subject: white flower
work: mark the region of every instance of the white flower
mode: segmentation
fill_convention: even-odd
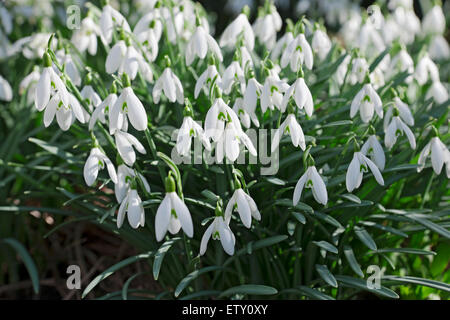
[[[150,82],[153,80],[153,74],[149,65],[138,51],[132,46],[126,44],[124,40],[121,40],[115,44],[109,52],[105,64],[106,72],[111,74],[118,71],[119,75],[125,73],[129,76],[131,80],[135,79],[138,71],[142,74],[145,79]]]
[[[217,70],[216,66],[213,64],[209,65],[208,66],[208,67],[200,76],[197,80],[194,91],[194,97],[197,98],[202,88],[206,91],[210,91],[213,80],[215,79],[214,83],[220,86],[222,81],[220,75]]]
[[[148,33],[150,30],[154,37],[157,43],[160,39],[162,34],[163,28],[163,24],[161,20],[161,14],[160,10],[152,10],[146,14],[141,17],[134,28],[133,34],[139,38],[143,33]]]
[[[234,255],[235,237],[230,228],[222,216],[216,216],[213,221],[207,229],[202,237],[200,247],[200,255],[204,255],[206,251],[208,243],[211,237],[214,240],[220,240],[225,252],[230,255]]]
[[[155,232],[157,241],[161,241],[168,230],[172,234],[177,234],[181,228],[188,237],[193,237],[193,225],[190,213],[187,207],[174,190],[175,188],[173,178],[169,177],[173,181],[169,183],[174,185],[167,189],[167,178],[166,181],[166,194],[159,207],[158,207],[155,219]]]
[[[248,80],[246,88],[243,97],[243,106],[244,104],[246,110],[253,114],[255,113],[258,98],[261,94],[261,91],[263,87],[254,77],[253,77]]]
[[[140,196],[138,194],[136,189],[129,189],[125,197],[122,201],[118,211],[117,222],[117,226],[119,229],[122,225],[126,214],[127,215],[130,226],[135,229],[141,226],[143,227],[145,223],[145,213]]]
[[[449,99],[448,92],[448,91],[440,81],[435,81],[428,90],[426,95],[426,99],[428,99],[432,97],[438,104],[441,104],[445,102]]]
[[[257,152],[252,143],[250,139],[243,131],[240,126],[240,123],[233,120],[233,122],[227,122],[225,129],[220,136],[217,141],[216,147],[216,155],[218,163],[222,163],[224,156],[232,162],[233,162],[238,158],[240,151],[239,144],[243,143],[244,145],[249,151],[253,156],[257,156]]]
[[[147,115],[144,106],[128,84],[122,91],[122,92],[118,99],[114,103],[110,112],[110,131],[112,134],[115,130],[119,130],[123,127],[123,122],[127,122],[127,118],[133,127],[137,130],[142,131],[147,128]]]
[[[60,78],[53,69],[50,65],[43,68],[42,72],[37,84],[35,94],[35,105],[38,111],[42,111],[47,105],[50,99],[50,97],[58,93],[65,106],[68,105],[69,95],[67,89],[64,84]]]
[[[4,79],[0,74],[0,100],[7,101],[11,101],[13,97],[13,94],[12,89],[10,85],[6,79]]]
[[[53,96],[48,103],[45,108],[44,117],[43,121],[46,128],[52,123],[56,114],[56,119],[59,126],[63,131],[67,131],[70,127],[76,118],[81,122],[79,123],[85,123],[86,119],[83,113],[83,109],[76,98],[71,94],[69,92],[67,98],[69,103],[65,104],[61,97],[61,93],[58,93]]]
[[[272,49],[276,42],[276,33],[281,29],[282,25],[282,20],[274,5],[271,4],[270,13],[257,17],[252,27],[254,31],[255,36],[259,39],[260,43],[264,44],[268,49]]]
[[[97,178],[99,170],[104,168],[106,163],[106,165],[109,175],[111,179],[114,183],[118,183],[118,179],[117,176],[116,171],[113,164],[110,160],[99,148],[96,147],[91,150],[90,154],[85,163],[84,169],[83,174],[84,172],[84,178],[87,185],[90,186],[94,183]]]
[[[0,9],[0,15],[1,21],[3,28],[6,33],[6,34],[10,34],[12,32],[13,26],[13,17],[5,7],[1,6]]]
[[[118,166],[117,175],[117,182],[114,187],[115,195],[118,203],[121,203],[126,196],[131,187],[130,183],[133,179],[137,178],[141,180],[145,190],[150,194],[150,187],[145,177],[141,174],[136,172],[130,168],[123,164]]]
[[[385,164],[385,155],[383,149],[376,136],[377,135],[371,135],[364,144],[361,149],[361,153],[370,158],[376,165],[380,170],[384,170]]]
[[[423,19],[422,24],[422,30],[427,34],[442,34],[445,32],[446,24],[446,20],[441,6],[437,5],[435,5],[431,10],[426,13]]]
[[[338,85],[341,86],[343,85],[345,77],[347,73],[349,62],[350,64],[351,56],[349,55],[347,55],[337,69],[335,74],[335,78]]]
[[[39,58],[43,56],[48,46],[49,38],[50,40],[51,34],[49,33],[36,33],[31,36],[23,38],[17,41],[17,49],[19,53],[21,48],[23,54],[26,58],[31,60],[34,59]],[[57,42],[56,37],[54,37],[50,46],[52,49],[56,47]]]
[[[92,19],[88,16],[81,21],[80,29],[76,30],[75,31],[71,39],[72,42],[78,50],[79,52],[83,52],[87,50],[89,54],[94,56],[97,52],[97,36],[101,36],[101,31],[99,27]]]
[[[376,180],[380,185],[384,185],[384,181],[378,167],[368,158],[361,152],[355,152],[348,168],[346,175],[346,185],[348,192],[352,192],[355,189],[359,187],[362,181],[363,173],[368,171],[368,167],[371,170]]]
[[[102,13],[100,19],[100,28],[103,36],[107,43],[111,43],[114,29],[114,27],[122,27],[126,32],[131,32],[131,30],[128,23],[121,13],[108,4],[103,7]]]
[[[272,153],[277,149],[282,136],[283,135],[288,133],[291,137],[292,143],[295,147],[299,146],[304,151],[306,147],[305,139],[303,131],[301,127],[296,120],[295,115],[290,113],[285,120],[276,131],[273,138],[271,148]]]
[[[435,63],[431,60],[428,54],[426,53],[420,60],[417,65],[415,71],[414,76],[417,81],[420,85],[424,85],[428,80],[430,78],[433,82],[438,81],[439,81],[439,72],[438,68]]]
[[[369,70],[369,66],[365,58],[357,58],[353,60],[352,69],[351,73],[349,75],[350,84],[363,83],[366,75]]]
[[[111,93],[106,97],[104,101],[97,105],[92,114],[89,121],[89,130],[92,130],[97,120],[104,124],[106,120],[105,117],[105,111],[108,111],[109,119],[111,119],[111,116],[112,109],[114,105],[117,100],[117,96],[115,93]],[[128,122],[123,120],[123,113],[119,113],[119,118],[117,122],[117,127],[125,132],[127,127],[125,129],[123,126],[128,124]],[[114,133],[114,130],[111,130],[111,134]],[[110,121],[111,126],[111,120]]]
[[[309,117],[312,115],[314,106],[311,93],[303,78],[298,78],[286,91],[282,101],[281,107],[281,111],[284,112],[289,101],[292,95],[296,104],[299,109],[304,109],[306,113]]]
[[[242,188],[237,188],[234,192],[227,205],[225,211],[225,220],[230,222],[232,212],[235,208],[238,212],[241,220],[245,227],[250,228],[251,226],[252,217],[258,221],[261,221],[261,216],[254,200],[247,194],[246,194]]]
[[[331,48],[332,44],[327,34],[323,31],[319,29],[317,29],[314,33],[311,45],[312,49],[316,52],[319,57],[320,60],[322,60],[326,57],[329,52]]]
[[[272,60],[276,60],[285,50],[286,48],[294,39],[292,32],[288,31],[278,40],[271,52],[271,56],[270,56]]]
[[[36,92],[36,87],[40,77],[40,73],[36,67],[35,69],[20,82],[19,87],[19,94],[21,95],[25,93],[26,90],[27,94],[27,103],[30,104],[34,101],[34,99]]]
[[[409,126],[413,126],[414,124],[414,118],[407,104],[402,101],[401,101],[399,97],[394,97],[393,102],[395,105],[399,113],[400,118]],[[383,125],[385,131],[386,131],[389,124],[393,115],[394,110],[394,106],[389,106],[389,107],[384,118]]]
[[[293,205],[296,206],[300,199],[304,187],[312,189],[312,193],[316,201],[321,204],[326,205],[328,200],[327,190],[325,185],[315,166],[310,166],[298,181],[295,187],[293,197]]]
[[[246,15],[241,13],[226,27],[220,39],[219,43],[221,47],[230,46],[235,45],[241,33],[243,34],[244,42],[245,46],[251,51],[253,50],[254,46],[255,38],[253,30],[250,24]]]
[[[64,52],[66,51],[62,50],[58,50],[55,54],[56,57],[58,61],[61,66],[65,66],[65,72],[70,79],[76,86],[80,86],[81,84],[81,77],[76,65],[72,58],[70,54]],[[54,65],[54,69],[56,73],[60,74],[59,70]]]
[[[350,117],[353,118],[359,110],[361,119],[364,123],[368,123],[372,118],[375,111],[381,119],[383,116],[383,112],[381,99],[370,83],[366,83],[363,87],[356,95],[353,100],[351,106],[350,113]]]
[[[226,121],[230,121],[239,124],[239,120],[235,112],[225,103],[221,97],[215,99],[213,104],[208,111],[205,118],[205,136],[209,139],[216,141],[220,138],[224,130]]]
[[[450,56],[450,47],[446,39],[441,35],[437,35],[432,38],[429,48],[430,57],[433,59],[438,60],[444,60],[449,58]]]
[[[246,128],[250,128],[251,122],[252,121],[256,127],[259,127],[259,121],[256,115],[255,110],[249,110],[248,105],[247,105],[243,103],[244,99],[240,97],[235,100],[235,102],[233,106],[233,110],[238,116],[240,120],[242,125]]]
[[[358,26],[357,36],[353,45],[358,48],[360,48],[363,53],[368,57],[372,57],[377,55],[385,49],[385,45],[383,39],[378,31],[372,23],[368,22],[362,26]]]
[[[136,159],[136,155],[133,147],[142,154],[146,154],[146,151],[142,144],[132,135],[126,132],[120,130],[116,130],[114,134],[115,138],[115,142],[119,153],[122,158],[127,165],[132,166]]]
[[[186,65],[191,65],[196,55],[201,59],[205,58],[208,51],[208,48],[220,61],[224,60],[220,49],[217,43],[213,37],[206,32],[204,28],[201,25],[197,27],[195,32],[192,36],[186,47]]]
[[[192,138],[196,137],[202,142],[204,146],[207,150],[211,150],[211,146],[208,138],[204,134],[202,127],[197,123],[189,116],[185,116],[182,124],[178,132],[177,138],[176,145],[177,152],[181,155],[185,155],[189,153],[191,148]]]
[[[232,86],[236,81],[240,83],[241,88],[241,92],[245,92],[245,79],[244,72],[241,67],[238,61],[234,60],[233,60],[231,64],[227,67],[223,74],[222,81],[220,85],[221,89],[223,90],[225,94],[229,94],[231,90]]]
[[[276,73],[271,73],[265,80],[264,85],[261,91],[260,101],[261,105],[261,109],[264,114],[268,108],[272,110],[276,107],[280,110],[282,110],[283,97],[283,93],[284,93],[288,90],[289,86],[286,82],[280,79]]]
[[[92,86],[88,84],[89,85],[84,86],[80,93],[81,96],[86,100],[90,110],[91,111],[96,107],[102,102],[100,97],[97,92],[96,93]]]
[[[394,116],[391,122],[388,126],[386,130],[385,137],[385,145],[389,150],[395,144],[399,135],[405,133],[412,149],[416,149],[416,143],[414,135],[410,128],[403,122],[399,116]]]
[[[419,167],[417,169],[418,173],[422,171],[425,165],[426,158],[431,155],[431,161],[434,172],[438,175],[441,173],[442,168],[445,162],[446,168],[446,174],[449,179],[450,177],[450,153],[448,149],[442,141],[437,137],[433,137],[430,141],[424,148],[421,152],[418,159],[418,163]]]
[[[411,82],[413,78],[414,68],[414,63],[411,57],[405,49],[401,49],[398,54],[393,57],[390,64],[390,68],[388,70],[387,74],[387,78],[392,78],[397,74],[400,72],[406,72],[411,75],[409,75],[404,82],[409,83]]]
[[[291,41],[284,51],[282,55],[280,64],[283,69],[289,64],[292,71],[295,72],[299,72],[300,66],[304,63],[308,69],[312,70],[313,62],[313,57],[312,50],[309,44],[306,39],[304,34],[300,34]]]
[[[183,89],[182,85],[179,79],[172,71],[169,67],[166,67],[162,74],[156,82],[153,88],[153,93],[152,91],[154,103],[159,104],[161,94],[163,90],[165,95],[168,99],[172,103],[176,101],[180,104],[182,104],[184,100],[184,96]]]

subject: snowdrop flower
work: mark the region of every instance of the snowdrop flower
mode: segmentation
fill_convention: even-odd
[[[283,52],[287,49],[286,48],[294,39],[293,33],[291,31],[287,31],[277,42],[271,52],[271,56],[270,56],[272,60],[276,60],[281,54]]]
[[[346,74],[347,74],[348,66],[351,60],[351,56],[349,55],[347,55],[337,69],[335,74],[335,78],[338,85],[341,86],[343,85]]]
[[[122,27],[126,32],[131,32],[131,30],[128,23],[121,13],[108,4],[103,7],[102,12],[100,19],[100,27],[102,34],[103,38],[105,39],[108,44],[111,43],[113,35],[114,27]]]
[[[134,28],[133,33],[138,38],[142,35],[140,34],[146,33],[150,31],[153,35],[156,42],[160,42],[159,41],[161,37],[163,28],[163,24],[161,20],[161,14],[160,10],[152,10],[148,12],[148,13],[141,17]]]
[[[55,55],[60,65],[66,67],[64,68],[65,72],[70,79],[76,86],[80,86],[81,84],[81,77],[76,65],[72,58],[72,56],[63,49],[56,51]],[[60,74],[59,70],[54,65],[54,70],[59,74]]]
[[[309,166],[306,171],[301,177],[298,181],[295,187],[293,197],[293,205],[296,206],[300,200],[302,192],[304,188],[311,188],[314,199],[319,203],[326,205],[328,200],[327,190],[325,185],[315,166]]]
[[[117,227],[120,228],[123,224],[124,219],[126,214],[127,215],[130,226],[135,229],[142,225],[142,228],[145,224],[145,212],[142,203],[142,201],[136,189],[129,189],[125,197],[122,201],[119,208],[118,212],[117,221]]]
[[[110,132],[121,129],[123,122],[127,122],[128,119],[131,124],[136,130],[141,131],[145,130],[147,127],[147,114],[144,107],[142,103],[136,95],[131,87],[130,82],[128,77],[125,73],[122,78],[123,80],[124,88],[121,93],[119,97],[112,106],[109,119],[110,123]]]
[[[446,39],[441,35],[437,35],[432,38],[429,48],[430,57],[435,60],[444,60],[449,58],[450,56],[450,47]]]
[[[383,116],[383,112],[381,99],[370,83],[366,83],[363,87],[356,95],[353,100],[351,105],[350,112],[350,117],[353,118],[359,110],[361,119],[364,123],[368,123],[372,118],[375,111],[381,119]]]
[[[364,82],[365,78],[366,75],[369,70],[369,66],[365,58],[358,57],[353,60],[352,69],[351,73],[349,75],[349,79],[351,83],[351,84],[362,83]]]
[[[134,187],[132,182],[136,179],[140,179],[147,193],[150,193],[150,187],[145,177],[141,174],[135,171],[123,164],[118,166],[117,173],[117,182],[114,187],[115,195],[118,203],[122,203],[126,196],[129,191]]]
[[[402,101],[401,101],[399,97],[394,97],[393,102],[395,106],[390,105],[388,109],[384,118],[383,125],[385,131],[386,131],[394,112],[394,108],[397,108],[400,118],[409,126],[413,126],[414,124],[414,118],[407,104]]]
[[[282,55],[280,64],[283,69],[289,64],[292,71],[294,72],[298,72],[303,62],[310,71],[313,65],[313,57],[312,50],[303,33],[301,33],[295,38],[289,44],[284,51]]]
[[[118,98],[116,93],[117,91],[115,83],[113,83],[111,93],[106,97],[104,101],[97,105],[89,120],[89,130],[92,130],[97,120],[104,124],[106,120],[105,117],[105,112],[108,112],[109,118],[110,120],[113,107]],[[119,118],[117,122],[117,127],[123,131],[127,131],[127,126],[128,122],[123,120],[123,114],[119,112]],[[114,132],[114,128],[110,128],[110,133],[113,134]],[[110,124],[111,126],[111,119]]]
[[[123,40],[118,41],[112,48],[109,52],[105,64],[106,72],[111,74],[118,71],[119,75],[125,73],[129,76],[131,80],[135,79],[138,70],[146,80],[150,82],[153,80],[153,74],[149,65],[142,56],[131,44],[127,38],[127,43]]]
[[[241,66],[237,60],[233,60],[231,64],[227,67],[223,74],[221,84],[220,82],[220,87],[223,91],[225,94],[229,94],[234,83],[236,82],[240,83],[241,91],[242,92],[246,91],[245,90],[245,79],[244,72],[241,67]]]
[[[432,97],[438,104],[441,104],[445,102],[449,99],[448,92],[448,91],[440,81],[434,81],[431,86],[428,90],[426,95],[426,99],[428,99]]]
[[[80,93],[83,98],[84,99],[85,99],[89,107],[90,112],[102,102],[100,97],[98,94],[89,83],[90,83],[90,79],[85,82],[87,83],[83,88]],[[86,78],[90,78],[89,76]]]
[[[244,133],[240,125],[239,121],[235,121],[227,123],[225,128],[220,136],[217,141],[216,148],[216,157],[218,163],[222,163],[224,156],[233,163],[238,157],[240,152],[239,146],[241,142],[249,151],[252,156],[257,156],[257,152],[252,142],[248,136]],[[235,112],[231,110],[233,113]]]
[[[44,117],[44,126],[47,127],[52,123],[56,114],[56,119],[59,126],[63,131],[67,131],[70,127],[76,118],[81,123],[85,123],[86,119],[83,112],[83,109],[73,94],[67,93],[67,99],[69,103],[65,104],[62,98],[62,94],[59,92],[52,97],[48,103],[45,108]]]
[[[142,144],[132,135],[126,132],[117,129],[114,134],[115,138],[115,142],[119,153],[122,158],[127,165],[132,166],[136,160],[136,155],[133,146],[140,154],[146,154],[146,151]]]
[[[173,72],[170,67],[166,67],[162,74],[156,82],[153,88],[153,92],[152,92],[154,103],[158,104],[160,100],[161,92],[162,94],[163,90],[165,95],[168,99],[172,103],[176,101],[180,104],[182,104],[184,100],[184,94],[182,85],[179,79]]]
[[[223,61],[223,57],[220,49],[217,43],[213,37],[206,32],[204,28],[200,25],[198,25],[195,32],[192,36],[187,45],[186,50],[186,65],[190,66],[197,55],[201,59],[205,59],[208,49],[220,60],[218,61]]]
[[[38,68],[34,68],[33,71],[22,80],[19,85],[19,94],[21,95],[27,92],[27,103],[30,104],[34,101],[34,96],[35,98],[37,84],[39,80],[40,76],[40,72],[39,72]]]
[[[277,74],[272,73],[267,76],[265,80],[264,85],[261,91],[260,101],[261,105],[261,109],[264,114],[267,109],[273,110],[275,107],[282,111],[283,105],[283,94],[289,89],[289,85],[284,81],[279,78]]]
[[[306,147],[305,139],[303,131],[301,127],[298,123],[294,114],[290,113],[285,120],[276,131],[273,138],[272,142],[271,151],[272,153],[277,149],[282,136],[282,135],[287,134],[291,135],[292,144],[296,147],[300,146],[300,148],[304,151]]]
[[[322,60],[326,57],[329,52],[331,48],[332,44],[327,34],[323,31],[319,29],[318,29],[314,32],[312,41],[311,46],[314,51],[319,57],[320,60]]]
[[[66,106],[69,104],[69,94],[64,84],[60,78],[56,73],[52,67],[52,62],[50,57],[48,53],[44,53],[44,67],[41,74],[36,87],[35,96],[35,105],[38,111],[42,111],[47,105],[50,99],[50,97],[58,93],[59,97]]]
[[[431,10],[426,13],[423,19],[422,24],[422,30],[427,34],[443,34],[445,31],[446,24],[446,20],[441,6],[437,5],[435,5]]]
[[[206,91],[210,92],[213,81],[219,86],[220,86],[222,80],[219,73],[218,72],[216,66],[213,64],[209,64],[206,70],[201,74],[197,80],[194,91],[194,97],[197,98],[200,93],[200,92],[203,88],[206,93]]]
[[[220,240],[220,241],[225,252],[230,255],[234,255],[235,237],[230,228],[228,223],[226,223],[223,216],[216,216],[213,221],[207,229],[202,237],[200,247],[200,255],[204,255],[207,249],[207,246],[210,239],[216,240]]]
[[[419,84],[419,85],[423,85],[427,82],[429,78],[434,82],[439,80],[439,72],[438,68],[435,63],[431,60],[427,52],[419,61],[416,67],[414,75],[415,78]]]
[[[248,105],[244,104],[244,99],[240,97],[235,100],[235,102],[233,106],[233,110],[238,116],[242,125],[246,128],[250,128],[251,122],[253,122],[256,127],[259,127],[259,121],[256,115],[255,110],[249,110]]]
[[[306,113],[309,117],[312,115],[314,106],[311,93],[305,82],[303,78],[298,78],[286,91],[282,101],[281,107],[281,111],[284,112],[289,101],[292,95],[296,104],[299,109],[304,109]]]
[[[192,138],[198,138],[202,142],[204,146],[207,150],[211,150],[211,146],[208,138],[204,134],[203,128],[197,123],[193,120],[192,115],[192,109],[187,105],[184,112],[185,114],[182,124],[178,132],[176,143],[176,147],[177,151],[180,155],[186,155],[190,152],[192,140]]]
[[[243,106],[244,104],[246,110],[253,114],[255,113],[258,97],[260,97],[263,86],[258,82],[254,76],[253,71],[251,72],[252,76],[248,81],[243,97]]]
[[[47,49],[49,40],[52,34],[49,33],[36,33],[31,36],[18,40],[17,48],[22,48],[22,53],[26,58],[30,60],[42,57]],[[56,38],[53,38],[51,45],[52,50],[56,45],[57,41]]]
[[[6,79],[4,79],[0,74],[0,100],[7,101],[11,101],[13,97],[13,94],[12,89],[10,85]]]
[[[376,90],[384,86],[385,82],[384,76],[384,72],[380,66],[377,66],[369,76],[370,81],[372,84],[374,89]]]
[[[369,157],[376,165],[380,170],[384,170],[385,164],[385,155],[382,147],[377,138],[375,134],[371,135],[370,135],[366,142],[363,145],[361,149],[361,153],[364,155]]]
[[[253,25],[254,34],[258,38],[260,42],[264,44],[268,49],[272,49],[275,44],[276,40],[276,33],[281,30],[282,24],[282,20],[274,5],[272,3],[267,10],[268,12],[262,14],[258,16]]]
[[[5,7],[1,6],[0,8],[0,12],[1,22],[4,30],[6,34],[10,34],[12,32],[13,26],[13,17]]]
[[[244,191],[241,187],[239,182],[236,182],[236,188],[226,207],[225,212],[225,221],[230,221],[233,210],[236,209],[238,212],[241,220],[245,227],[250,228],[251,226],[252,217],[258,221],[262,220],[261,219],[261,215],[254,200],[247,194]]]
[[[450,177],[450,153],[448,149],[442,141],[436,136],[431,139],[420,153],[418,161],[419,168],[418,166],[417,171],[420,172],[424,169],[426,158],[431,155],[431,161],[434,172],[438,175],[441,173],[442,168],[445,163],[446,167],[446,174],[449,179]]]
[[[190,213],[186,205],[179,197],[175,191],[175,180],[169,175],[166,179],[165,183],[166,189],[166,194],[159,207],[158,208],[155,219],[155,232],[157,241],[162,241],[167,231],[168,231],[172,234],[177,234],[181,228],[188,237],[193,237],[193,225]]]
[[[361,152],[355,152],[348,168],[346,175],[346,185],[348,192],[352,192],[352,191],[360,186],[363,177],[363,173],[368,171],[368,167],[371,170],[376,180],[380,185],[384,186],[384,181],[378,167],[368,158]]]
[[[391,78],[400,72],[404,72],[406,71],[410,74],[414,74],[414,63],[411,57],[405,49],[401,49],[398,54],[393,57],[390,64],[390,68],[388,70],[388,78]],[[412,81],[413,76],[409,75],[404,82],[409,83]]]
[[[241,13],[226,27],[220,39],[219,43],[221,47],[230,46],[235,45],[239,38],[239,36],[242,32],[245,46],[251,51],[253,50],[254,46],[255,38],[253,30],[249,22],[246,14]]]
[[[113,164],[107,156],[98,148],[94,147],[91,151],[89,156],[86,161],[83,172],[85,181],[88,186],[92,186],[97,178],[99,170],[104,168],[106,164],[109,176],[114,183],[118,183],[118,179],[117,176],[116,171]]]
[[[367,57],[371,57],[380,53],[385,49],[385,45],[383,39],[378,31],[372,23],[367,22],[360,28],[360,32],[357,33],[358,35],[355,40],[354,46],[361,49],[361,50]]]
[[[159,47],[158,43],[161,36],[161,29],[157,30],[155,26],[159,24],[155,24],[146,31],[141,32],[136,35],[137,40],[141,43],[142,47],[150,62],[154,62],[156,59],[159,51]],[[162,24],[158,21],[160,26]],[[136,33],[136,27],[134,31]]]
[[[97,52],[97,36],[101,36],[101,31],[98,25],[93,21],[91,17],[88,16],[81,21],[80,29],[76,30],[72,36],[71,41],[75,46],[79,52],[83,52],[88,51],[90,55],[94,56]]]
[[[416,149],[416,143],[414,135],[410,128],[404,123],[398,115],[394,111],[394,116],[391,122],[388,126],[386,130],[385,137],[385,146],[390,150],[396,142],[399,135],[403,135],[405,133],[412,149]]]

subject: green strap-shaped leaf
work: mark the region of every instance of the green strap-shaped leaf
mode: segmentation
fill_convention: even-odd
[[[336,275],[335,277],[337,281],[346,286],[371,292],[377,295],[378,295],[390,298],[397,299],[399,298],[398,294],[392,290],[382,286],[378,289],[373,288],[369,288],[367,285],[367,280],[355,278],[347,276],[341,275]]]
[[[355,257],[354,253],[351,247],[347,245],[345,246],[344,247],[344,253],[346,257],[348,262],[349,262],[350,266],[355,273],[362,277],[364,277],[363,271],[361,270],[360,266],[357,261]]]
[[[322,265],[316,264],[315,267],[320,276],[325,282],[334,287],[338,287],[338,284],[335,278],[326,265]]]
[[[165,255],[170,249],[173,244],[177,241],[181,239],[182,238],[174,238],[169,240],[168,240],[162,244],[160,248],[157,251],[155,255],[153,266],[153,276],[155,280],[158,280],[159,275],[163,259],[164,259]]]
[[[313,299],[324,300],[335,300],[334,298],[325,294],[321,292],[316,289],[311,288],[304,286],[297,286],[298,290],[305,295]]]
[[[313,241],[313,243],[321,248],[325,249],[325,250],[336,254],[338,253],[338,249],[333,245],[330,243],[326,241]]]
[[[230,288],[226,290],[219,295],[219,297],[228,297],[234,294],[241,294],[262,295],[273,295],[278,293],[277,289],[274,288],[269,286],[252,284],[245,284],[247,285],[242,285]]]
[[[370,249],[376,251],[377,249],[376,243],[366,230],[363,228],[357,227],[356,226],[354,230],[355,232],[355,233],[362,242]]]
[[[403,277],[393,275],[395,276],[384,276],[381,278],[387,280],[391,280],[394,282],[407,283],[425,286],[448,292],[450,292],[450,284],[445,283],[433,280],[425,279],[416,277],[408,276],[403,276]]]
[[[111,275],[118,270],[126,266],[139,260],[150,258],[153,254],[153,252],[150,252],[146,253],[130,257],[121,261],[118,263],[108,268],[92,280],[88,285],[83,292],[82,297],[83,298],[91,291],[102,281]]]
[[[383,248],[385,249],[381,249],[377,250],[377,253],[390,253],[394,252],[401,253],[415,254],[420,255],[436,255],[436,252],[421,249],[409,248]]]
[[[191,281],[195,279],[202,274],[213,271],[219,270],[223,268],[222,266],[209,266],[192,272],[182,279],[176,288],[174,293],[175,297],[178,297],[182,291],[186,288]]]
[[[39,278],[37,268],[32,258],[24,246],[20,242],[13,238],[6,238],[1,240],[1,242],[10,245],[20,256],[24,263],[32,281],[33,289],[36,294],[39,293]]]

